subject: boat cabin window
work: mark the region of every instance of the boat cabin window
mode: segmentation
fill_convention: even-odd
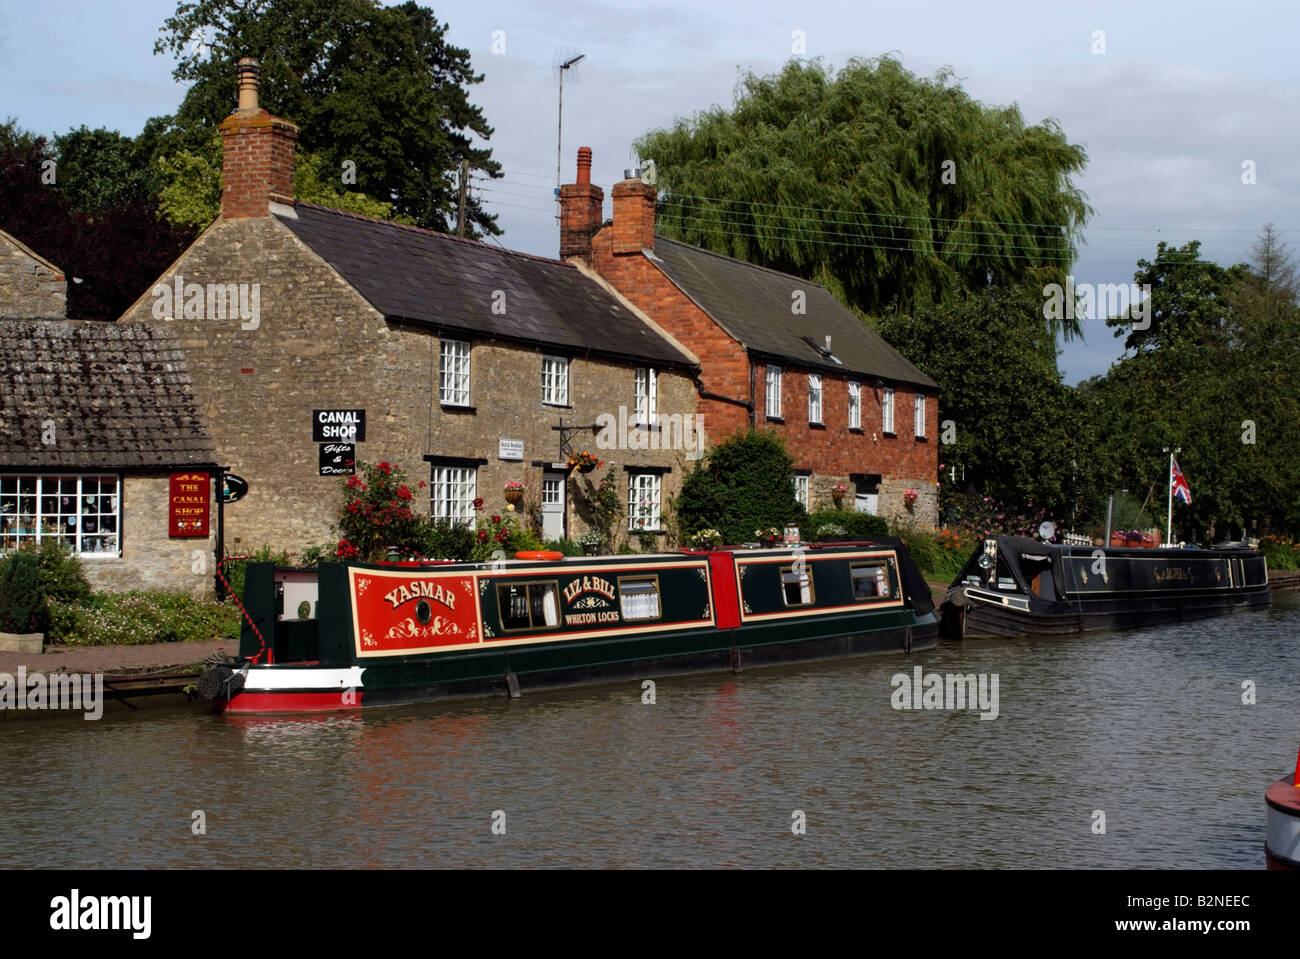
[[[658,619],[661,615],[659,585],[656,576],[642,578],[619,578],[618,583],[621,610],[624,620],[629,621]]]
[[[781,573],[783,592],[786,606],[807,605],[813,603],[813,594],[811,573],[809,567],[803,566],[796,568],[792,566],[782,568]]]
[[[858,600],[864,600],[876,598],[888,598],[890,594],[890,585],[888,571],[884,565],[853,565],[850,569],[853,591],[853,599]]]
[[[554,582],[541,583],[518,583],[497,585],[497,596],[501,626],[505,630],[540,629],[552,628],[558,625],[558,585]]]

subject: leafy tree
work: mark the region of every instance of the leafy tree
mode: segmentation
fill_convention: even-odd
[[[154,52],[169,52],[178,60],[172,76],[191,86],[171,126],[192,154],[212,133],[233,106],[237,60],[246,55],[260,58],[260,103],[271,113],[294,121],[301,129],[300,150],[320,157],[320,170],[343,170],[345,160],[355,164],[357,190],[392,206],[393,212],[428,228],[447,230],[459,199],[455,173],[465,159],[472,170],[497,178],[501,172],[489,149],[473,146],[474,136],[486,141],[492,133],[479,108],[469,102],[467,88],[483,79],[472,70],[468,51],[445,42],[446,27],[428,9],[411,2],[385,8],[373,0],[198,0],[180,4],[164,24]],[[466,214],[471,233],[500,234],[494,218],[471,198]]]
[[[146,290],[191,241],[193,234],[159,221],[156,199],[146,195],[133,196],[127,188],[114,199],[106,183],[93,175],[93,157],[131,150],[107,131],[90,131],[95,135],[81,136],[76,130],[64,142],[73,145],[71,168],[61,164],[49,168],[46,162],[59,160],[53,143],[20,129],[13,119],[0,127],[0,227],[61,268],[68,279],[68,317],[79,319],[115,320]],[[72,174],[74,185],[66,192],[61,185],[64,174]],[[68,193],[93,213],[73,208]],[[52,168],[54,183],[44,182]]]
[[[716,107],[643,136],[634,145],[643,158],[652,158],[664,195],[658,226],[667,234],[738,258],[819,280],[857,310],[874,314],[893,304],[908,312],[925,308],[961,292],[997,285],[1019,286],[1040,296],[1044,284],[1063,281],[1090,208],[1071,180],[1087,163],[1084,148],[1069,143],[1054,120],[1027,127],[1017,107],[991,108],[972,100],[944,69],[932,81],[913,76],[893,57],[851,60],[836,74],[816,62],[791,61],[776,76],[743,75],[733,110]],[[1077,323],[1063,321],[1065,335],[1078,335]]]
[[[156,161],[164,184],[160,190],[159,205],[165,218],[178,228],[197,230],[205,227],[219,215],[221,204],[221,137],[214,133],[201,150],[180,150],[171,155],[160,155]],[[413,223],[409,217],[394,215],[392,204],[376,200],[363,193],[336,189],[330,180],[322,175],[323,160],[320,154],[307,154],[300,150],[295,157],[295,195],[297,199],[368,216]]]
[[[99,218],[113,211],[152,198],[159,188],[157,169],[150,165],[149,144],[104,128],[90,129],[83,126],[54,138],[54,148],[57,155],[57,185],[72,209],[91,218]]]
[[[1042,296],[996,288],[967,294],[948,304],[931,306],[912,314],[886,316],[879,327],[884,338],[940,385],[939,402],[941,479],[962,489],[973,488],[1018,508],[1047,507],[1060,516],[1073,510],[1080,483],[1077,464],[1083,461],[1076,397],[1061,381],[1051,334],[1035,321],[1042,308]]]
[[[712,528],[720,532],[725,543],[753,542],[758,528],[781,527],[790,522],[802,523],[806,516],[804,509],[795,498],[793,484],[793,463],[778,433],[752,430],[738,433],[713,447],[686,477],[675,503],[682,531],[687,536],[701,529]]]

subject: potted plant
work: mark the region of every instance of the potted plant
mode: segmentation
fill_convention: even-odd
[[[504,489],[504,497],[509,504],[517,504],[523,497],[527,489],[524,483],[516,481],[510,481],[505,484]]]
[[[690,536],[690,542],[693,548],[709,550],[715,549],[722,543],[722,536],[720,532],[712,528],[707,528],[698,531]]]
[[[906,489],[903,494],[904,505],[909,511],[913,509],[919,497],[919,491],[916,489]]]
[[[599,555],[603,542],[603,537],[598,533],[594,531],[588,531],[580,535],[577,542],[582,546],[584,555],[589,556]]]
[[[583,474],[588,473],[597,468],[601,467],[605,464],[588,451],[584,451],[569,458],[567,465],[570,470],[576,469]]]
[[[768,546],[774,546],[778,540],[782,537],[783,531],[776,527],[757,528],[755,535],[760,542]]]
[[[847,491],[847,487],[841,483],[837,483],[832,486],[831,491],[832,500],[837,508],[840,507],[842,501]]]

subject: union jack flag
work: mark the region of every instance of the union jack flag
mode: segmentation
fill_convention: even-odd
[[[1171,473],[1172,495],[1186,504],[1190,505],[1191,499],[1190,487],[1176,461],[1171,459],[1172,466]]]

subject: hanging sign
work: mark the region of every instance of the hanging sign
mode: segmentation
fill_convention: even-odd
[[[207,537],[209,533],[210,492],[210,478],[207,472],[174,473],[169,476],[169,537]]]
[[[328,410],[314,410],[312,418],[313,441],[317,443],[353,443],[365,441],[365,409],[330,409]]]
[[[355,475],[355,444],[322,444],[319,448],[319,476]]]
[[[243,498],[248,492],[248,481],[234,474],[226,473],[224,477],[223,502],[228,504],[236,502]]]

